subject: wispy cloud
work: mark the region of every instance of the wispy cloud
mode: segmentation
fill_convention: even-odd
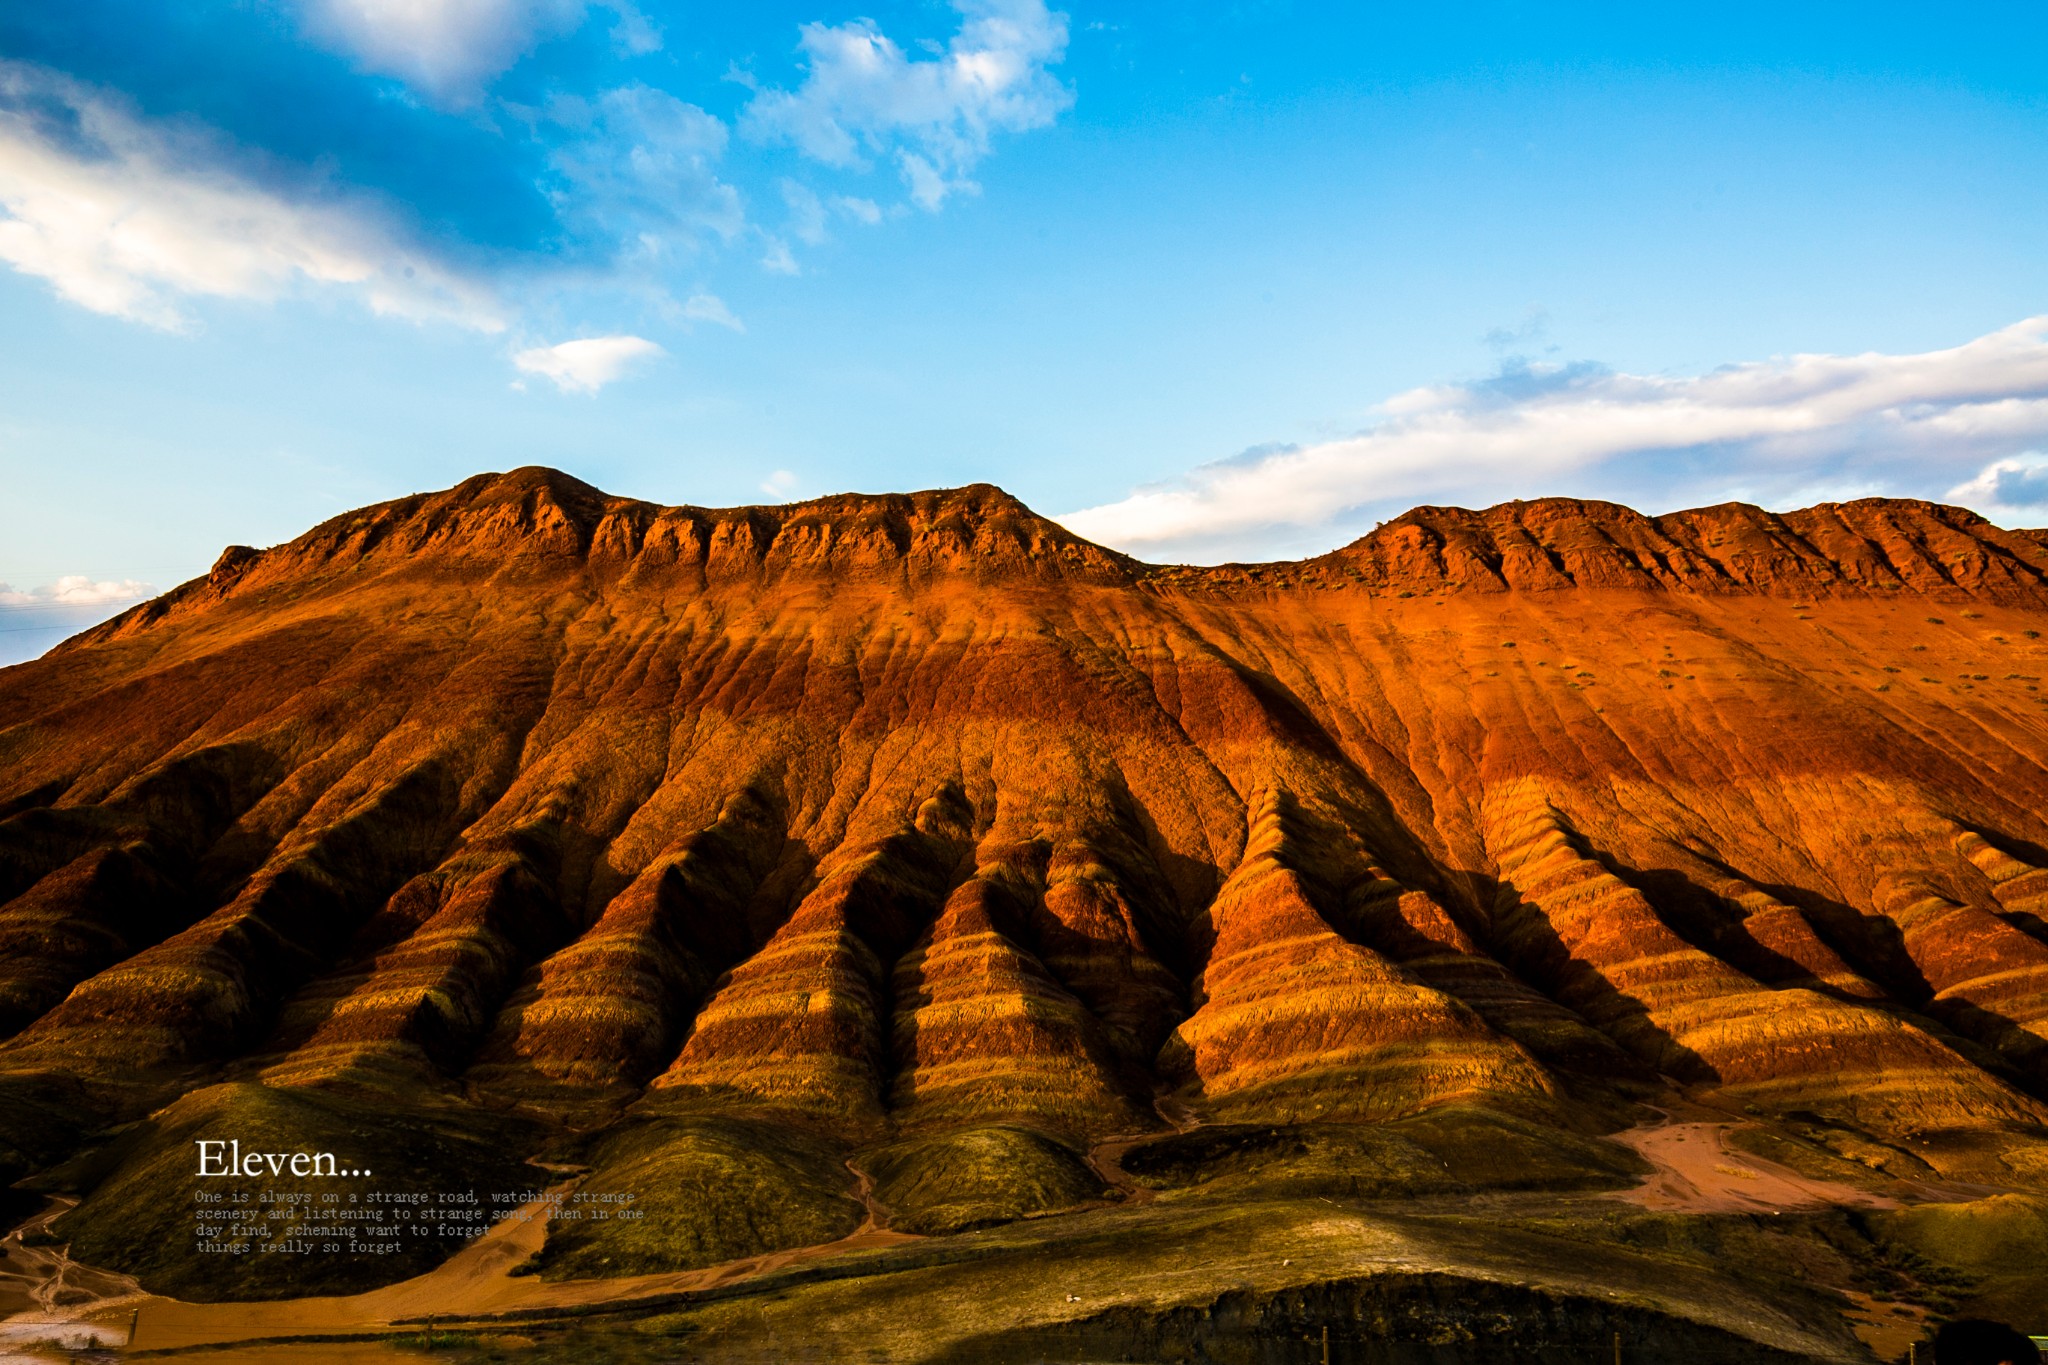
[[[609,90],[592,99],[568,96],[556,99],[549,108],[550,123],[570,134],[549,156],[556,178],[551,195],[562,218],[628,245],[632,255],[663,257],[707,237],[730,241],[742,232],[747,218],[738,190],[721,180],[718,168],[729,138],[725,124],[704,110],[657,89],[636,84]]]
[[[502,326],[490,293],[409,247],[364,204],[292,201],[234,172],[225,149],[199,134],[146,124],[112,97],[51,71],[20,63],[0,63],[0,258],[23,272],[45,278],[66,298],[95,311],[174,330],[190,325],[175,300],[182,295],[268,301],[310,285],[352,291],[375,312],[413,319],[445,319],[488,331]]]
[[[302,7],[307,30],[315,40],[352,57],[367,72],[397,78],[414,89],[453,106],[475,104],[488,80],[507,69],[545,34],[566,31],[580,22],[586,8],[582,0],[309,0]]]
[[[743,323],[719,297],[710,294],[700,293],[689,296],[682,308],[683,316],[690,320],[711,323],[738,332],[746,331]]]
[[[794,180],[784,179],[780,187],[788,211],[787,230],[796,239],[809,245],[820,245],[828,239],[827,223],[828,212],[824,201],[810,188]]]
[[[894,162],[914,203],[936,211],[951,194],[976,190],[970,173],[988,152],[993,132],[1025,130],[1049,125],[1072,101],[1072,93],[1048,69],[1063,58],[1068,36],[1066,16],[1048,10],[1041,0],[955,0],[963,22],[944,53],[925,60],[911,57],[867,19],[836,26],[814,23],[802,27],[801,46],[808,72],[796,90],[758,90],[745,111],[742,128],[757,139],[791,143],[811,159],[836,167],[865,167],[874,157]]]
[[[777,469],[759,485],[760,491],[771,498],[780,501],[786,500],[795,490],[799,482],[797,476],[791,471],[784,469]]]
[[[615,51],[624,56],[642,56],[661,50],[664,44],[664,35],[661,26],[649,18],[630,0],[615,0],[609,7],[614,11],[616,17],[610,34]]]
[[[519,370],[551,379],[564,392],[594,394],[606,385],[621,378],[640,361],[664,354],[662,346],[639,336],[616,335],[573,340],[549,346],[526,349],[514,354],[514,363]]]
[[[66,575],[56,579],[53,583],[32,589],[16,589],[5,583],[0,583],[0,607],[16,608],[39,607],[93,607],[124,604],[140,601],[154,594],[155,590],[151,584],[135,580],[97,581],[85,575]]]
[[[1769,499],[1850,485],[1902,495],[1963,497],[2011,508],[2019,496],[2038,498],[2045,478],[2018,454],[2048,442],[2048,317],[2035,317],[1951,349],[1905,355],[1800,355],[1734,365],[1693,377],[1634,376],[1591,365],[1510,363],[1489,381],[1415,389],[1380,404],[1378,421],[1352,436],[1312,444],[1269,447],[1197,468],[1181,479],[1060,518],[1079,534],[1138,553],[1208,557],[1250,555],[1318,533],[1332,538],[1367,509],[1426,501],[1474,503],[1557,492],[1570,481],[1618,492],[1635,485],[1656,488],[1658,498],[1709,501],[1736,496]]]

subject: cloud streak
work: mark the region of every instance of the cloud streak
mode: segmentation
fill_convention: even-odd
[[[415,320],[447,320],[489,332],[503,326],[490,292],[407,245],[365,205],[343,202],[295,202],[231,170],[227,149],[193,131],[146,124],[116,99],[67,77],[23,63],[0,64],[0,261],[49,281],[61,296],[94,311],[176,331],[192,325],[173,299],[182,295],[268,302],[309,287],[347,290],[376,313]]]
[[[1336,533],[1370,510],[1427,501],[1483,503],[1596,482],[1609,491],[1639,485],[1663,499],[1808,497],[1842,487],[1915,496],[2035,497],[2047,481],[2015,456],[2048,442],[2048,317],[2035,317],[1950,349],[1907,355],[1794,355],[1677,378],[1617,373],[1598,366],[1509,363],[1490,381],[1415,389],[1385,401],[1370,427],[1342,439],[1262,449],[1195,469],[1183,478],[1060,518],[1079,534],[1135,553],[1210,558],[1257,554],[1274,543]]]
[[[744,333],[746,329],[743,323],[722,299],[708,293],[698,293],[689,297],[682,306],[682,316],[688,320],[705,322],[721,326],[733,331]]]

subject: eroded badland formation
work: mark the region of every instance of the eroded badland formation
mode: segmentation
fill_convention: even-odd
[[[362,510],[271,550],[230,549],[211,573],[0,677],[0,1156],[29,1189],[81,1199],[54,1227],[79,1261],[140,1277],[163,1331],[254,1337],[318,1319],[222,1302],[366,1290],[433,1272],[441,1288],[363,1299],[350,1330],[433,1312],[536,1323],[565,1306],[606,1304],[616,1333],[709,1359],[1046,1359],[1314,1360],[1329,1325],[1335,1360],[1593,1359],[1614,1335],[1703,1362],[1889,1356],[1934,1312],[2028,1314],[2048,1276],[2048,533],[2003,531],[1960,509],[1876,499],[1774,516],[1739,504],[1658,517],[1568,500],[1412,512],[1326,557],[1254,567],[1156,569],[1081,541],[992,487],[723,511],[650,506],[530,468]],[[642,1220],[537,1226],[491,1266],[443,1238],[383,1259],[193,1254],[194,1141],[341,1153],[395,1188],[525,1190],[585,1166],[577,1190],[637,1194]]]

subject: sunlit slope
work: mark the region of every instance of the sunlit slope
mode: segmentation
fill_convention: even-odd
[[[1160,1124],[1154,1101],[1226,1120],[1393,1119],[1456,1101],[1589,1130],[1667,1083],[1914,1147],[1937,1168],[1982,1175],[2041,1138],[2048,1076],[2048,666],[2048,547],[1950,507],[1874,500],[1776,516],[1736,505],[1649,519],[1615,506],[1560,501],[1411,512],[1345,550],[1298,564],[1157,570],[1081,541],[990,487],[715,512],[618,500],[549,470],[521,470],[346,515],[270,551],[232,550],[197,580],[0,679],[0,1072],[111,1084],[144,1107],[223,1075],[279,1087],[531,1105],[593,1125],[631,1102],[683,1123],[786,1117],[851,1144],[1001,1124],[1075,1144]]]

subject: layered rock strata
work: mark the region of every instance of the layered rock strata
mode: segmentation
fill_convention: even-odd
[[[107,1123],[225,1075],[290,1092],[429,1096],[440,1105],[533,1106],[601,1127],[628,1105],[695,1133],[802,1127],[826,1170],[836,1141],[938,1143],[949,1133],[1036,1132],[1054,1151],[1187,1119],[1374,1121],[1467,1104],[1591,1131],[1669,1085],[1893,1142],[1955,1132],[1972,1153],[2041,1140],[2048,1081],[2048,645],[2048,547],[1952,507],[1874,499],[1779,514],[1733,505],[1655,517],[1569,500],[1413,511],[1334,553],[1291,564],[1159,568],[1089,544],[990,487],[717,511],[616,499],[551,470],[518,470],[343,515],[280,547],[230,550],[213,571],[0,678],[0,1086],[108,1085]]]

